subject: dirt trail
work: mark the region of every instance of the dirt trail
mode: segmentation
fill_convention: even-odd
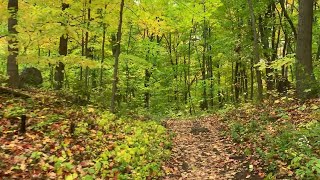
[[[248,162],[244,156],[237,156],[235,152],[235,144],[220,135],[221,124],[219,118],[215,117],[208,117],[196,121],[188,120],[184,121],[170,120],[167,123],[167,128],[172,131],[175,135],[173,142],[173,146],[171,160],[166,163],[165,167],[163,167],[166,173],[165,179],[188,179],[193,180],[220,179],[224,180],[231,179],[261,179],[251,174],[248,169]]]

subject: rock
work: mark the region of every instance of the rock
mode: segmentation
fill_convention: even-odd
[[[187,171],[189,168],[188,162],[187,164],[184,160],[182,164],[182,169],[185,171]]]
[[[206,133],[210,132],[209,129],[208,129],[204,127],[193,127],[191,131],[191,133],[195,135],[199,135],[201,133]]]
[[[38,86],[42,84],[43,83],[43,79],[42,76],[41,71],[36,68],[32,67],[28,67],[30,68],[25,68],[20,75],[20,82],[22,86],[26,84],[29,85],[34,86]]]
[[[206,133],[210,132],[208,128],[204,127],[203,128],[199,122],[194,122],[190,132],[195,135],[199,135],[201,133]]]

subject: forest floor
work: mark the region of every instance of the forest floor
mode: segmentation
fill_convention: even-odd
[[[68,180],[81,179],[89,180],[120,179],[146,179],[146,177],[157,177],[161,175],[161,162],[169,156],[170,152],[168,148],[171,144],[165,128],[157,122],[126,118],[116,118],[113,114],[99,110],[98,107],[90,106],[80,106],[53,92],[43,92],[35,90],[13,94],[9,91],[4,93],[0,93],[0,180],[23,179],[64,179]],[[27,115],[27,122],[26,133],[19,132],[21,119],[21,115]]]
[[[301,102],[291,98],[283,98],[264,102],[263,106],[258,106],[247,103],[237,107],[227,108],[216,114],[187,120],[179,120],[175,119],[167,120],[164,124],[168,131],[157,122],[136,119],[118,118],[110,114],[100,114],[95,106],[78,106],[57,94],[50,92],[29,91],[24,93],[33,98],[21,97],[14,97],[7,94],[0,94],[0,179],[78,179],[83,176],[87,179],[151,179],[160,176],[164,180],[186,180],[227,179],[231,180],[246,179],[252,180],[269,179],[319,179],[320,175],[320,99]],[[25,114],[28,118],[26,134],[19,134],[19,128],[20,116]],[[72,133],[72,122],[77,123]],[[169,139],[173,134],[172,145]]]
[[[263,179],[264,173],[259,168],[254,171],[250,171],[249,166],[250,162],[255,161],[251,157],[247,157],[239,154],[234,147],[238,145],[229,138],[225,137],[222,133],[225,129],[220,117],[216,116],[212,116],[195,120],[171,120],[167,121],[167,128],[176,135],[173,141],[173,146],[171,159],[167,163],[165,167],[163,168],[166,174],[165,179],[199,179],[203,180],[210,179],[214,180],[221,179]]]
[[[164,179],[249,179],[253,180],[266,179],[310,179],[318,180],[320,177],[320,98],[302,102],[292,98],[284,97],[275,99],[266,100],[263,104],[255,105],[248,103],[239,106],[224,110],[216,115],[206,117],[192,120],[171,120],[167,121],[167,128],[174,134],[172,156],[164,168],[166,175]]]

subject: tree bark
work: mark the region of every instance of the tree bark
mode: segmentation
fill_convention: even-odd
[[[103,82],[103,70],[104,70],[103,66],[105,58],[105,49],[106,33],[106,26],[107,25],[103,24],[103,30],[102,39],[103,37],[102,42],[102,46],[101,55],[102,53],[101,60],[100,75],[100,87],[102,90]]]
[[[254,63],[252,57],[250,60],[250,99],[252,102],[254,95]]]
[[[239,103],[240,89],[240,84],[239,79],[240,81],[240,75],[239,68],[240,64],[238,60],[235,64],[234,79],[234,86],[235,98],[235,102],[238,103]]]
[[[130,87],[130,70],[128,60],[126,60],[126,101],[131,100],[131,97],[132,87]],[[129,54],[130,44],[131,46],[131,40],[133,25],[130,25],[130,27],[128,41],[126,54]]]
[[[204,16],[203,23],[203,40],[204,40],[203,44],[202,61],[201,71],[202,77],[203,90],[202,97],[203,98],[201,104],[200,103],[201,110],[207,110],[208,108],[207,91],[207,85],[206,81],[207,77],[206,72],[207,65],[206,64],[206,58],[207,40],[207,26],[206,19]],[[206,8],[205,3],[203,3],[204,5],[204,12],[206,12]]]
[[[259,24],[260,38],[263,46],[264,52],[263,54],[267,61],[266,74],[267,91],[269,91],[273,90],[273,76],[270,74],[274,71],[270,68],[270,66],[272,62],[271,56],[269,52],[270,50],[269,43],[269,39],[270,33],[267,26],[268,22],[268,20],[272,17],[268,14],[271,14],[271,7],[269,7],[269,10],[267,14],[263,19],[261,15],[259,18]],[[272,45],[274,41],[274,33],[272,33]],[[273,25],[273,30],[275,27],[275,25]]]
[[[61,62],[61,60],[55,68],[55,79],[56,83],[55,88],[56,90],[60,90],[63,86],[64,78],[64,70],[65,66],[63,62]],[[67,55],[68,47],[68,39],[67,34],[63,34],[60,38],[59,49],[59,55],[61,56],[65,56]],[[63,11],[69,7],[69,5],[64,3],[62,5],[62,11]],[[65,24],[63,23],[60,25],[65,26]]]
[[[297,96],[302,99],[308,98],[312,95],[312,91],[307,90],[312,89],[313,83],[315,79],[313,74],[312,55],[312,33],[313,11],[313,0],[299,0],[299,11],[298,32],[297,41],[296,56],[297,60],[296,65],[296,86]]]
[[[121,51],[121,44],[122,30],[123,14],[124,4],[124,0],[121,0],[120,9],[120,16],[119,20],[116,45],[114,57],[115,57],[114,69],[113,76],[112,92],[111,101],[110,111],[113,113],[117,112],[116,111],[115,106],[116,97],[117,93],[118,75],[119,62],[119,58]]]
[[[9,0],[8,4],[8,8],[10,15],[8,19],[8,30],[9,34],[8,47],[8,52],[9,54],[7,58],[7,73],[9,77],[8,84],[9,86],[14,88],[18,88],[20,83],[19,80],[19,76],[17,60],[18,52],[19,51],[18,46],[18,41],[16,36],[18,33],[15,27],[18,23],[17,19],[18,7],[18,0]]]
[[[191,88],[192,83],[191,80],[191,76],[190,72],[191,66],[191,48],[192,36],[195,30],[194,19],[193,17],[192,19],[192,27],[190,31],[189,37],[188,48],[188,59],[187,78],[188,76],[187,85],[187,94],[189,98],[190,107],[189,110],[190,115],[192,115],[193,101],[192,103]]]
[[[144,86],[146,90],[144,94],[144,98],[145,108],[149,108],[150,106],[150,102],[151,94],[149,89],[150,83],[150,79],[152,74],[151,69],[147,68],[145,70],[145,77]],[[150,42],[153,42],[154,38],[154,35],[152,34],[149,36],[148,30],[145,30],[145,34],[144,38],[148,37]],[[151,51],[149,46],[148,49],[146,53],[146,60],[149,61],[150,61],[150,55],[151,57],[150,51]],[[173,63],[171,55],[171,45],[170,47],[170,58],[172,63]],[[170,37],[170,43],[171,41],[171,35]]]
[[[284,0],[280,0],[279,2],[280,2],[281,7],[284,14],[284,15],[289,23],[290,26],[294,35],[295,39],[297,39],[297,33],[296,28],[295,28],[293,23],[290,17],[287,12],[286,8],[285,7]],[[309,0],[312,1],[314,0]]]
[[[254,11],[253,7],[252,0],[248,0],[248,1],[250,12],[252,24],[252,28],[254,36],[254,49],[253,47],[254,55],[254,61],[255,63],[259,63],[260,59],[259,50],[258,38],[258,34],[256,29],[256,25]],[[256,69],[256,74],[258,89],[258,98],[257,96],[258,101],[261,101],[263,97],[263,88],[261,76],[261,73],[258,67]]]
[[[91,58],[92,60],[92,50],[89,46],[89,31],[86,31],[85,36],[85,54],[86,58]],[[85,91],[87,96],[87,100],[89,100],[89,74],[90,70],[88,66],[85,69]],[[91,28],[90,27],[91,15],[91,6],[92,0],[89,0],[89,3],[87,11],[87,29]]]
[[[213,59],[211,54],[212,50],[212,45],[210,45],[207,47],[210,55],[209,54],[208,61],[208,74],[210,81],[209,100],[209,104],[210,108],[213,108],[214,104],[214,86],[213,77],[214,79],[213,74]],[[211,27],[209,27],[208,30],[208,35],[209,37],[207,38],[211,39]]]

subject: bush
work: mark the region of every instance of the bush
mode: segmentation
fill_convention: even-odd
[[[279,178],[295,177],[297,179],[317,179],[320,175],[320,123],[318,120],[314,120],[307,123],[303,123],[299,125],[296,125],[289,121],[285,122],[278,122],[269,116],[269,113],[263,113],[257,120],[253,118],[249,121],[234,121],[229,125],[230,135],[235,142],[242,143],[247,141],[258,146],[254,149],[250,149],[262,158],[267,166],[266,169],[270,174],[266,178],[272,177]],[[285,110],[279,109],[276,113],[278,118],[279,117],[287,120],[288,114]],[[246,148],[243,152],[246,154]]]
[[[267,146],[271,146],[271,150],[266,155],[268,161],[274,161],[280,158],[280,160],[288,164],[288,168],[292,170],[296,173],[297,178],[302,179],[315,179],[320,176],[320,150],[319,146],[320,138],[320,123],[316,121],[312,121],[312,122],[305,124],[294,130],[293,126],[289,126],[285,129],[279,134],[273,137],[269,141]],[[277,155],[277,158],[274,156]]]
[[[97,122],[98,130],[95,134],[91,134],[92,137],[96,138],[95,143],[87,147],[87,152],[95,152],[94,164],[91,166],[85,169],[87,179],[94,179],[99,178],[108,179],[112,178],[123,179],[146,179],[149,177],[157,177],[162,175],[161,165],[164,160],[169,157],[170,153],[169,149],[171,146],[170,140],[165,128],[154,121],[143,121],[127,119],[117,119],[112,113],[105,113]],[[86,134],[90,131],[85,131],[88,127],[86,123],[80,123],[77,128],[77,135],[81,137],[81,134]],[[112,137],[112,139],[106,139],[106,136]],[[108,140],[113,146],[108,145]]]

